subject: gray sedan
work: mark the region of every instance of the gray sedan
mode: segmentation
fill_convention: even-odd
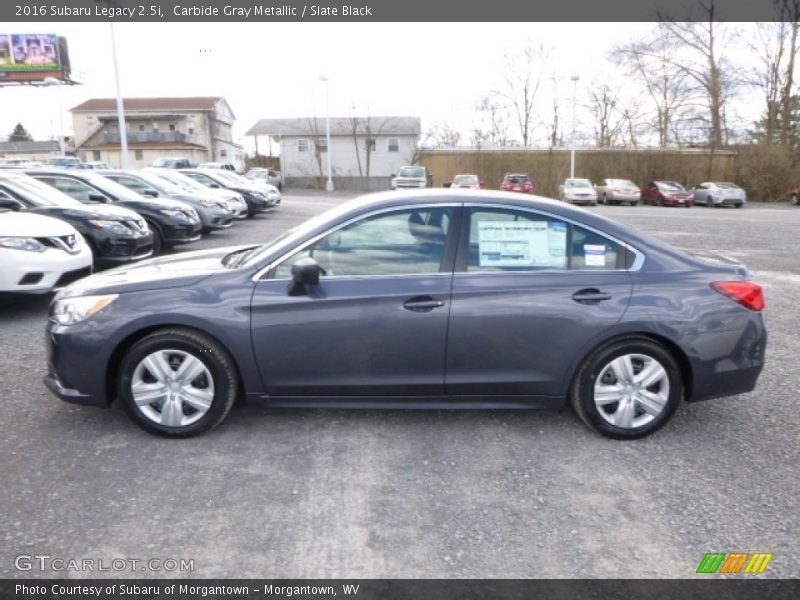
[[[561,408],[569,404],[589,427],[611,438],[630,439],[653,433],[668,420],[680,404],[753,391],[765,361],[764,294],[741,264],[716,256],[691,256],[604,217],[554,201],[505,192],[424,190],[403,193],[385,192],[349,201],[262,245],[212,250],[166,257],[88,277],[62,290],[52,301],[47,329],[49,373],[44,382],[53,393],[69,402],[105,406],[117,398],[135,422],[152,433],[178,438],[198,434],[220,424],[237,397],[275,407]]]

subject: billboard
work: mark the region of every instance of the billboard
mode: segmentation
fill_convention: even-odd
[[[55,34],[8,34],[0,33],[0,73],[43,72],[53,72],[61,70],[61,64],[58,39]]]

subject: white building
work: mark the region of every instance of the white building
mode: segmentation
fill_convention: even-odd
[[[244,152],[241,147],[233,142],[232,128],[235,118],[230,107],[223,97],[209,97],[127,98],[123,100],[129,152],[129,166],[135,168],[147,166],[160,157],[183,157],[197,163],[208,162],[232,163],[238,168],[243,167]],[[112,98],[93,98],[71,109],[73,117],[75,153],[85,161],[104,161],[116,166],[122,166],[116,100]]]
[[[338,117],[330,119],[331,149],[331,165],[334,184],[337,189],[388,189],[391,177],[400,167],[413,163],[416,158],[420,132],[420,119],[415,117],[395,117],[374,116],[370,117]],[[327,176],[326,118],[316,117],[288,119],[261,119],[245,135],[254,136],[257,150],[263,151],[264,140],[259,148],[259,136],[268,136],[270,144],[279,145],[280,167],[287,185],[298,187],[323,187]]]

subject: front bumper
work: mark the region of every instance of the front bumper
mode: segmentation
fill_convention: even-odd
[[[230,210],[219,207],[200,207],[196,209],[201,219],[202,227],[204,231],[224,229],[232,226],[234,215]]]
[[[179,223],[173,222],[162,224],[162,229],[164,237],[164,242],[170,244],[180,244],[193,242],[200,239],[203,225],[201,219],[196,221],[190,222],[181,222]]]
[[[569,203],[576,204],[597,204],[597,196],[565,196],[565,201]]]
[[[49,292],[56,287],[64,285],[79,278],[90,274],[92,269],[92,251],[85,243],[77,254],[72,255],[62,250],[49,248],[41,253],[19,250],[4,249],[2,263],[0,270],[0,291],[15,293],[41,294]]]
[[[126,237],[95,237],[93,241],[95,246],[95,261],[103,264],[118,264],[149,258],[152,254],[153,234],[149,233]]]

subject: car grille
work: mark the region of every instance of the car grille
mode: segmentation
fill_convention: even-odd
[[[71,254],[77,254],[80,250],[80,240],[78,235],[72,234],[67,235],[50,237],[41,237],[36,239],[45,246],[48,247],[65,251]]]
[[[148,232],[148,227],[146,223],[143,219],[135,219],[137,220],[125,221],[125,225],[135,231],[139,232],[144,233]]]

